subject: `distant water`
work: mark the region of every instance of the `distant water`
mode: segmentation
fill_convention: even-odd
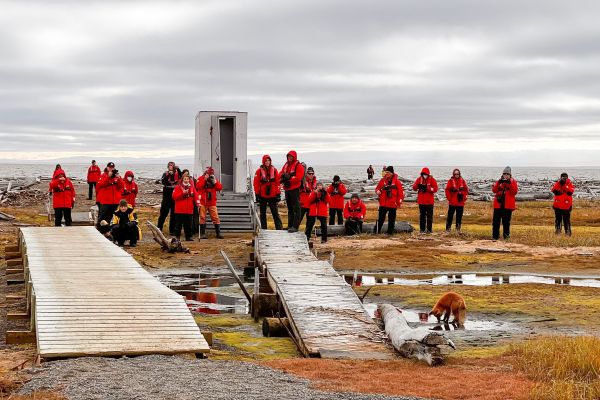
[[[552,179],[557,179],[562,172],[567,172],[571,178],[577,181],[600,181],[600,167],[557,168],[553,167],[512,167],[513,177],[521,181],[534,181]],[[56,164],[0,164],[0,178],[29,177],[50,177]],[[352,180],[367,179],[366,171],[367,165],[358,165],[321,166],[315,165],[315,173],[320,180],[329,181],[337,174],[344,180]],[[471,181],[478,181],[496,179],[500,177],[503,167],[488,167],[467,166],[459,167],[464,178]],[[123,165],[116,165],[123,175],[126,170],[132,170],[138,178],[159,179],[165,169],[165,164],[145,164]],[[86,179],[88,164],[61,164],[71,178]],[[396,172],[399,176],[409,179],[415,179],[419,174],[422,167],[412,166],[394,166]],[[431,172],[434,177],[444,180],[449,178],[454,167],[430,167]],[[382,165],[374,165],[376,179],[380,176]],[[179,167],[193,169],[191,165],[182,165]]]

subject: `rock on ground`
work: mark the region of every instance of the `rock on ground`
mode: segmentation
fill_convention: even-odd
[[[389,399],[415,399],[372,395],[325,392],[312,389],[308,381],[279,371],[245,362],[227,361],[193,360],[185,358],[153,355],[141,357],[116,359],[108,358],[83,358],[49,362],[36,370],[31,381],[24,385],[19,393],[26,394],[41,390],[55,389],[62,391],[68,399],[111,400],[130,400],[137,399],[152,400],[191,399],[208,398],[212,400],[231,399],[292,399],[297,400],[310,399],[319,400],[342,399],[354,400]]]

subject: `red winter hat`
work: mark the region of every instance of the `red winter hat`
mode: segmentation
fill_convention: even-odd
[[[208,173],[210,175],[214,175],[215,172],[213,167],[210,166],[206,168],[205,173]]]

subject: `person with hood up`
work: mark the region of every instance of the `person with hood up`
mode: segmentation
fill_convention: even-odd
[[[222,184],[216,178],[214,174],[215,172],[212,167],[207,167],[203,175],[197,180],[196,189],[200,198],[200,239],[207,239],[206,232],[206,214],[209,213],[218,239],[224,239],[224,237],[221,233],[220,228],[220,220],[217,207],[217,192],[222,191]]]
[[[181,177],[181,170],[176,166],[175,162],[171,161],[167,164],[167,169],[163,174],[161,178],[161,182],[163,186],[163,193],[159,217],[157,224],[158,229],[162,230],[167,217],[169,215],[169,234],[173,235],[175,226],[173,193],[175,187],[178,183]]]
[[[137,216],[132,206],[123,198],[119,203],[117,209],[113,215],[110,226],[110,231],[113,242],[116,242],[120,246],[124,245],[125,241],[129,240],[130,247],[136,247],[138,239],[141,239],[141,231],[138,225]]]
[[[195,207],[200,205],[200,201],[198,193],[194,186],[188,170],[184,170],[182,173],[182,177],[174,189],[173,194],[175,213],[175,221],[174,236],[180,241],[182,226],[184,231],[186,241],[191,241],[194,233],[192,229],[193,216]]]
[[[281,199],[281,192],[278,170],[272,165],[272,161],[269,155],[262,156],[262,165],[256,170],[253,182],[253,186],[255,194],[256,200],[259,204],[261,229],[267,229],[267,205],[272,215],[276,230],[282,230],[283,228],[281,219],[278,210],[278,204]]]
[[[362,227],[364,220],[366,216],[366,206],[357,193],[352,193],[350,200],[347,201],[344,207],[345,229],[345,235],[354,235],[362,233]]]
[[[517,182],[512,176],[511,168],[508,165],[503,171],[501,178],[493,185],[492,190],[494,197],[493,205],[494,209],[492,226],[493,230],[492,232],[493,240],[499,240],[500,224],[503,226],[503,237],[505,240],[510,238],[510,225],[512,214],[516,207],[516,195],[518,191],[518,186]]]
[[[436,180],[431,176],[430,171],[427,167],[424,167],[413,185],[413,190],[418,191],[417,202],[419,206],[420,216],[420,233],[432,233],[433,215],[434,204],[435,200],[434,195],[438,190],[438,185]]]
[[[97,200],[99,204],[98,224],[103,220],[109,222],[111,221],[113,215],[116,210],[121,199],[121,195],[124,185],[123,181],[113,162],[109,162],[106,167],[97,184]]]
[[[456,231],[460,233],[461,229],[462,219],[464,208],[468,193],[468,188],[466,182],[462,177],[459,169],[454,169],[451,177],[448,181],[445,190],[446,197],[449,204],[446,223],[446,231],[450,232],[455,212],[456,214]]]
[[[300,208],[301,206],[300,224],[304,218],[304,216],[309,214],[310,206],[308,199],[311,193],[316,189],[316,185],[318,181],[314,171],[313,167],[308,167],[306,171],[306,178],[302,181],[300,189]]]
[[[344,223],[343,219],[344,197],[347,193],[347,189],[343,183],[338,175],[333,176],[333,181],[327,189],[327,191],[331,198],[329,206],[329,225],[335,225],[335,220],[337,214],[338,225],[342,225]]]
[[[304,165],[298,161],[297,155],[296,151],[292,150],[286,155],[287,161],[280,170],[279,179],[285,191],[285,198],[288,211],[288,232],[297,232],[300,225],[301,219],[300,194],[300,188],[304,179],[305,171]]]
[[[554,195],[554,199],[553,208],[555,212],[555,233],[560,235],[563,225],[566,236],[571,236],[571,225],[570,218],[573,200],[573,195],[575,188],[567,173],[563,172],[560,176],[560,178],[553,186],[551,190]]]
[[[71,211],[74,205],[76,197],[75,189],[71,181],[66,177],[66,173],[61,169],[56,169],[53,174],[53,178],[49,185],[49,192],[52,193],[52,199],[55,217],[55,227],[61,227],[63,216],[65,222],[65,226],[71,226],[72,222]]]
[[[367,169],[368,180],[372,180],[374,176],[375,171],[374,170],[372,165],[369,165]]]
[[[101,171],[95,160],[92,160],[90,167],[89,167],[87,172],[88,194],[88,200],[92,200],[93,193],[96,188],[97,183],[101,175]]]
[[[125,171],[124,187],[122,193],[122,199],[125,199],[134,209],[136,205],[136,199],[138,192],[138,186],[135,180],[134,173],[131,171]]]
[[[378,196],[379,200],[378,219],[376,229],[376,233],[381,233],[387,214],[388,220],[387,235],[393,235],[394,233],[397,210],[401,205],[404,199],[404,193],[402,184],[395,173],[393,166],[386,167],[384,176],[379,182],[376,188],[375,192]]]
[[[317,218],[320,222],[321,226],[321,237],[322,243],[326,243],[328,238],[327,231],[327,225],[328,205],[330,201],[330,196],[324,188],[322,183],[318,182],[316,185],[316,189],[309,195],[308,200],[310,208],[307,218],[306,228],[305,233],[309,241]]]

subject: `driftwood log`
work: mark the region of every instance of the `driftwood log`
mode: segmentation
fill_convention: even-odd
[[[397,308],[389,304],[380,304],[378,308],[385,327],[385,331],[389,338],[393,346],[403,357],[425,361],[428,365],[432,366],[442,364],[444,360],[440,346],[449,346],[455,350],[455,344],[441,332],[437,331],[432,331],[426,328],[420,328],[414,329],[409,326],[405,318]]]
[[[267,317],[263,319],[262,328],[263,335],[266,337],[285,337],[289,336],[289,332],[291,331],[291,327],[287,318],[269,318]]]
[[[164,235],[161,230],[149,221],[145,222],[153,235],[153,239],[160,245],[162,250],[170,253],[181,252],[185,253],[189,253],[189,249],[183,246],[179,239],[173,238],[169,240]]]
[[[405,221],[396,221],[394,229],[394,233],[409,233],[414,231],[414,227],[409,223]],[[329,225],[327,230],[328,236],[343,236],[345,233],[345,229],[344,225]],[[376,223],[363,223],[363,233],[375,233],[376,227]],[[387,232],[387,222],[383,223],[382,231],[383,233]],[[321,236],[321,227],[315,229],[317,236]]]

